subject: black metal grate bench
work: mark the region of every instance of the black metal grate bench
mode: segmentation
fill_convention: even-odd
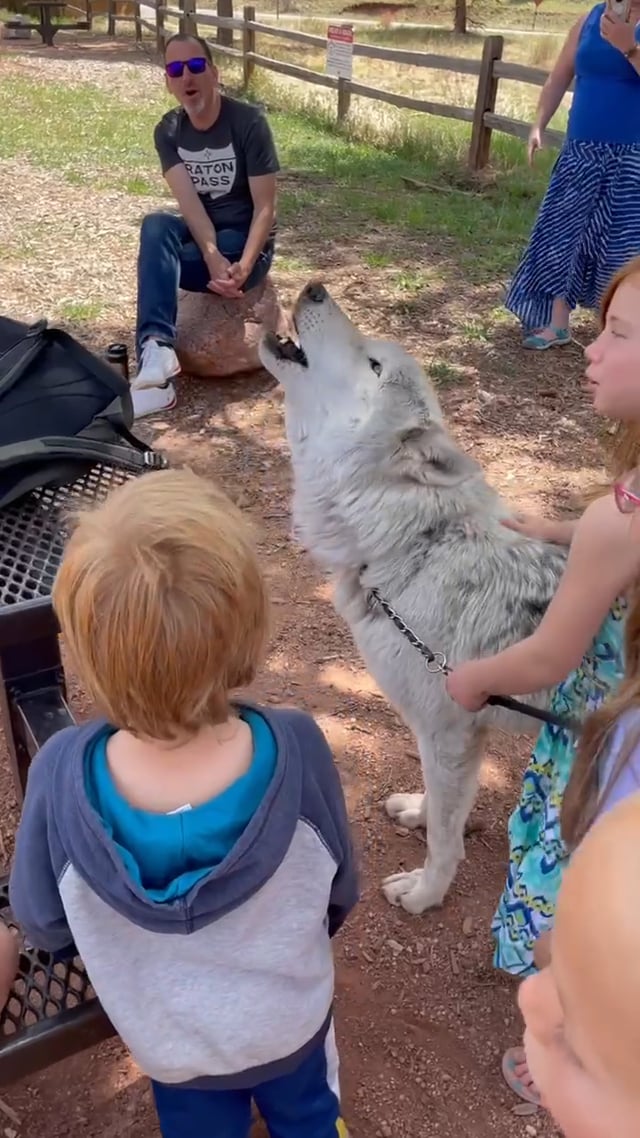
[[[105,1040],[115,1034],[115,1030],[99,1004],[80,959],[55,964],[50,954],[39,950],[23,950],[20,955],[19,972],[8,1001],[0,1017],[0,1085],[5,1085],[35,1073],[54,1063]],[[0,882],[0,917],[8,927],[17,927],[11,913],[8,897],[8,878]]]
[[[0,707],[17,791],[21,801],[31,760],[48,737],[74,721],[67,703],[65,679],[59,649],[57,624],[52,610],[50,594],[63,551],[70,510],[103,499],[111,489],[133,476],[127,472],[100,465],[65,487],[40,489],[0,513]],[[21,952],[19,973],[6,1006],[0,1015],[0,1085],[5,1085],[114,1035],[114,1029],[96,999],[80,959],[56,964],[48,953],[32,950]],[[0,918],[10,927],[15,925],[9,905],[7,880],[0,880]]]

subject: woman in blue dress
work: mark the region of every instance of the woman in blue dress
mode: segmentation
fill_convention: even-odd
[[[640,0],[632,0],[626,20],[614,14],[606,3],[598,4],[572,28],[540,96],[536,120],[530,132],[528,152],[530,163],[542,143],[543,132],[575,78],[575,87],[566,136],[526,250],[509,287],[504,304],[522,323],[525,347],[540,350],[570,343],[569,318],[574,307],[597,308],[612,275],[640,251]]]

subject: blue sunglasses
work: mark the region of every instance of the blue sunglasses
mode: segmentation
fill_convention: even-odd
[[[196,75],[204,73],[206,69],[208,61],[205,57],[195,57],[185,61],[172,61],[165,64],[165,72],[171,79],[181,78],[186,67],[191,74]]]

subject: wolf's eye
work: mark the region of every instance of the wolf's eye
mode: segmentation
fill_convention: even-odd
[[[371,368],[375,374],[379,376],[382,370],[382,364],[378,361],[372,358],[369,358],[369,363]]]

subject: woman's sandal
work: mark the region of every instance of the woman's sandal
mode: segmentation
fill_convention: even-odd
[[[502,1074],[507,1085],[519,1098],[538,1107],[542,1105],[541,1096],[532,1080],[529,1084],[524,1082],[522,1076],[517,1074],[516,1068],[526,1067],[526,1055],[523,1047],[512,1047],[505,1052],[502,1062]]]
[[[528,335],[524,338],[523,345],[525,348],[539,351],[548,349],[554,347],[564,346],[571,342],[571,335],[568,329],[561,328],[551,325],[548,330],[553,334],[550,338],[540,333],[535,332]]]

